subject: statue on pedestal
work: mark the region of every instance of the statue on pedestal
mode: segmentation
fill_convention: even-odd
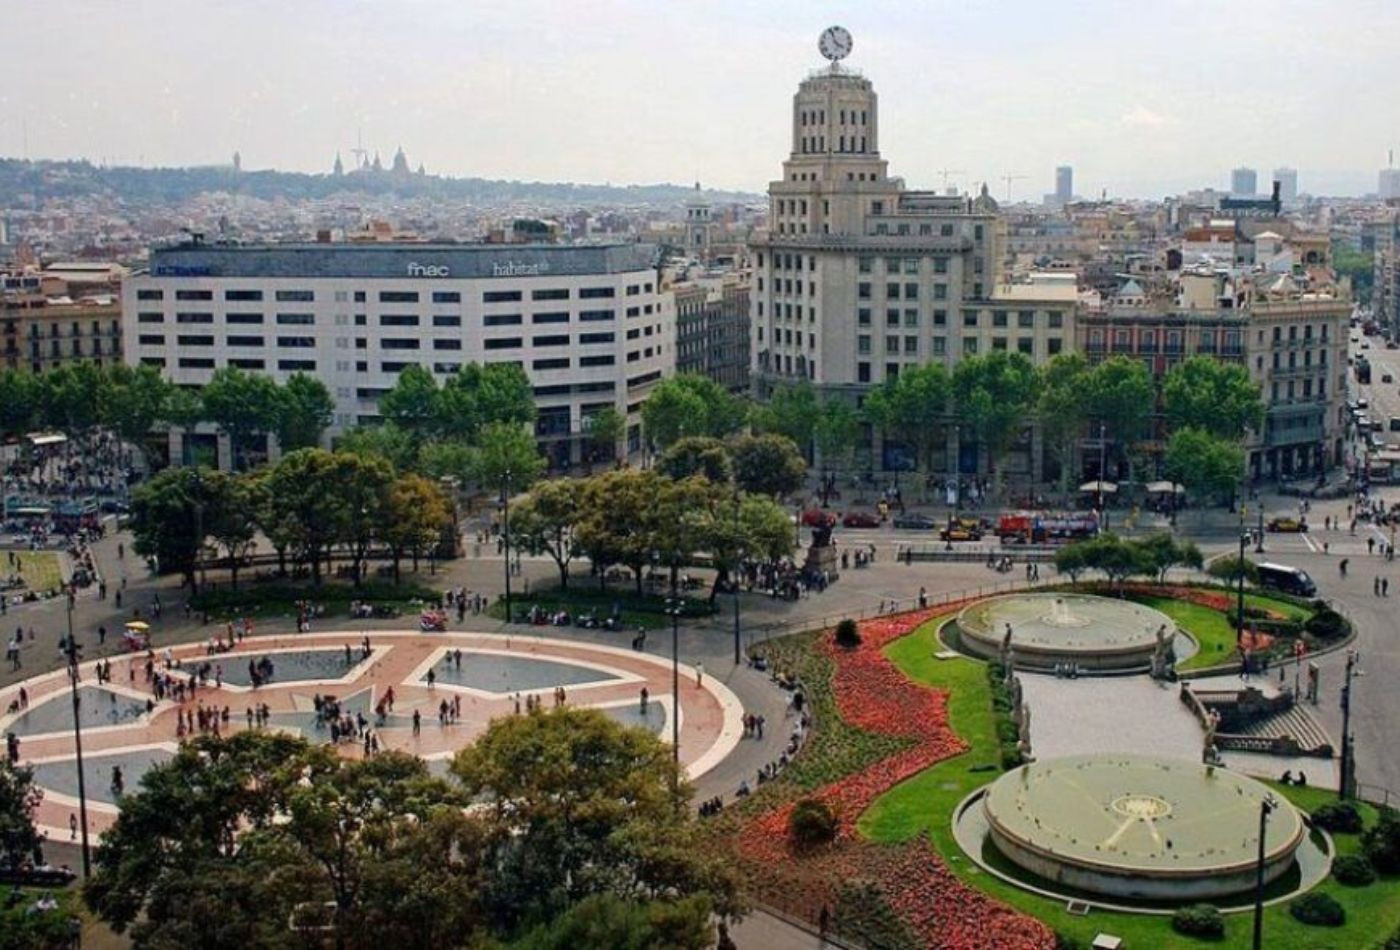
[[[1204,763],[1210,765],[1219,764],[1220,760],[1219,752],[1215,744],[1216,736],[1220,719],[1220,714],[1213,710],[1208,713],[1206,720],[1206,729],[1203,741],[1202,759]]]
[[[1018,740],[1017,747],[1024,759],[1030,760],[1032,756],[1031,735],[1031,712],[1029,703],[1021,703],[1018,718]]]
[[[1174,663],[1174,634],[1168,635],[1166,625],[1161,625],[1156,632],[1156,641],[1151,662],[1151,676],[1156,679],[1164,679],[1170,677]]]

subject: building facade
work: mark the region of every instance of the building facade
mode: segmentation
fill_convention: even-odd
[[[1231,171],[1231,195],[1236,197],[1251,198],[1257,194],[1257,170],[1247,167],[1237,167]]]
[[[745,393],[749,390],[750,351],[750,283],[746,274],[731,273],[716,277],[701,276],[675,283],[669,289],[673,304],[676,333],[676,372],[704,375],[735,393]]]
[[[105,293],[86,292],[72,297],[62,279],[35,271],[0,276],[0,368],[40,373],[67,362],[90,361],[100,364],[121,363],[122,357],[121,309],[117,285],[111,285]]]
[[[674,331],[668,302],[659,289],[654,247],[645,244],[561,245],[351,244],[320,243],[274,245],[190,245],[152,250],[149,269],[132,277],[123,288],[122,309],[129,363],[160,366],[175,384],[199,387],[221,366],[265,373],[280,381],[300,370],[325,382],[336,403],[331,433],[378,421],[377,401],[410,364],[430,370],[441,382],[465,363],[511,362],[521,366],[533,382],[538,412],[537,433],[554,466],[564,469],[583,458],[588,416],[609,406],[628,418],[628,451],[640,446],[639,408],[654,384],[674,370]]]

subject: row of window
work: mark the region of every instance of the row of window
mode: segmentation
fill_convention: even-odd
[[[314,290],[285,289],[275,291],[273,299],[279,302],[312,302],[316,299]],[[416,303],[420,301],[420,293],[416,291],[386,291],[378,291],[377,298],[381,303]],[[265,300],[264,291],[260,289],[225,289],[223,293],[223,300],[245,302]],[[570,288],[544,288],[531,290],[531,299],[537,301],[568,300],[571,296]],[[213,301],[215,292],[205,289],[177,289],[174,298],[179,301]],[[483,303],[522,301],[522,291],[483,291]],[[581,287],[578,295],[580,299],[606,299],[615,297],[615,287]],[[461,293],[457,291],[433,291],[430,295],[432,303],[461,303]],[[143,301],[158,301],[166,299],[164,289],[145,288],[137,290],[137,299]],[[627,289],[628,296],[652,291],[652,283],[643,285],[630,285]],[[367,302],[367,291],[354,291],[354,302]],[[346,291],[337,291],[334,299],[346,302],[349,298]]]
[[[387,350],[415,350],[420,348],[422,341],[416,338],[384,338],[379,341],[380,348]],[[535,347],[569,346],[574,340],[567,334],[533,336],[529,342]],[[277,336],[276,345],[281,348],[315,348],[316,338],[302,336]],[[180,334],[175,337],[179,346],[215,346],[215,337],[211,334]],[[612,332],[579,333],[577,345],[597,345],[614,343],[617,335]],[[265,345],[266,337],[249,335],[228,335],[226,343],[232,347],[260,347]],[[520,347],[522,338],[516,337],[484,341],[487,349],[511,349]],[[167,339],[166,334],[144,333],[138,336],[138,344],[145,346],[165,346]],[[460,350],[464,347],[462,339],[432,339],[432,348],[436,350]],[[367,338],[356,338],[355,349],[365,349],[369,346]],[[629,331],[628,339],[636,338],[636,331]],[[336,342],[343,348],[346,342],[343,338]]]
[[[378,321],[380,326],[409,327],[421,326],[423,318],[416,314],[381,314]],[[310,313],[277,313],[274,321],[280,325],[316,325],[315,315]],[[571,315],[566,310],[531,314],[531,324],[551,324],[570,323]],[[483,317],[483,326],[497,326],[520,325],[524,320],[520,313],[506,314],[488,314]],[[207,312],[177,312],[175,322],[181,324],[214,324],[214,314]],[[225,321],[230,324],[264,324],[266,315],[260,313],[240,313],[230,312],[225,315]],[[578,313],[579,322],[603,322],[616,320],[616,310],[585,310]],[[431,325],[435,327],[461,327],[462,316],[454,314],[438,314],[431,317]],[[166,314],[156,311],[143,311],[137,313],[137,322],[143,324],[162,324],[166,322]],[[628,317],[651,315],[654,311],[653,304],[640,308],[636,307],[628,308]],[[366,314],[355,314],[354,326],[368,326]],[[342,315],[337,315],[336,324],[343,325],[347,322]]]

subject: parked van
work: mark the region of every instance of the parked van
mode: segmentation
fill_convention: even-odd
[[[1261,563],[1257,565],[1260,585],[1286,593],[1304,597],[1314,597],[1317,591],[1315,582],[1305,571],[1289,566],[1270,563]]]

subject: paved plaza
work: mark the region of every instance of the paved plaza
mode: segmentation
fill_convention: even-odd
[[[381,748],[412,752],[439,766],[481,733],[492,719],[521,712],[529,696],[551,708],[560,689],[568,706],[600,709],[623,724],[642,726],[671,742],[672,669],[662,657],[620,648],[511,633],[462,632],[425,634],[387,630],[251,636],[227,652],[211,653],[203,642],[172,647],[170,673],[183,682],[205,672],[192,696],[155,695],[143,655],[128,655],[112,663],[112,685],[97,685],[94,660],[83,665],[80,698],[90,830],[100,835],[115,819],[118,794],[112,779],[118,768],[126,789],[135,788],[145,771],[173,755],[184,732],[179,720],[200,708],[216,710],[222,735],[259,727],[298,735],[315,742],[332,742],[331,722],[317,711],[334,699],[340,716],[364,722]],[[52,841],[67,840],[78,794],[72,734],[73,710],[65,671],[42,674],[0,691],[0,709],[8,709],[24,688],[29,706],[0,717],[0,732],[12,731],[21,737],[21,759],[35,766],[37,784],[46,792],[36,820]],[[680,762],[691,778],[700,778],[720,764],[741,743],[743,704],[723,682],[684,664],[679,679]],[[362,736],[342,736],[337,750],[351,758],[365,754]],[[444,721],[442,711],[456,703],[461,713]],[[163,650],[154,661],[157,672],[166,671]],[[254,712],[261,706],[268,710],[264,723]]]

